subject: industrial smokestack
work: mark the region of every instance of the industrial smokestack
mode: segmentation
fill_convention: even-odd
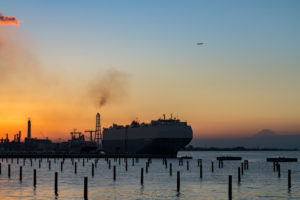
[[[30,139],[31,139],[31,122],[29,118],[28,123],[28,129],[27,138]]]

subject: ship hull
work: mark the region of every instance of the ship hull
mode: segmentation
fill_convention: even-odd
[[[186,146],[192,139],[192,130],[190,126],[175,127],[173,126],[157,126],[153,127],[149,126],[150,127],[129,128],[125,128],[112,130],[108,130],[104,131],[103,143],[103,149],[106,153],[123,154],[139,154],[162,155],[177,155],[178,151]]]
[[[103,141],[103,148],[106,153],[122,154],[126,153],[131,154],[139,154],[162,155],[177,155],[177,153],[180,149],[185,147],[191,140],[190,138],[158,138],[156,139],[151,139],[153,140],[146,139],[142,139],[128,140],[127,143],[123,140],[113,140]]]

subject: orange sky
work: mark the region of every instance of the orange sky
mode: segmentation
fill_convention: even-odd
[[[280,4],[269,9],[269,5],[253,6],[247,5],[248,12],[238,12],[230,5],[224,4],[221,9],[214,4],[203,5],[199,2],[190,3],[183,12],[182,7],[176,3],[171,11],[168,5],[162,5],[161,10],[141,4],[130,7],[130,12],[126,13],[121,5],[102,4],[103,9],[100,13],[95,5],[63,4],[55,11],[37,9],[38,7],[19,2],[20,9],[16,11],[7,5],[4,13],[10,16],[16,15],[23,22],[18,26],[0,26],[0,138],[8,132],[11,139],[20,129],[26,135],[28,117],[32,120],[32,137],[69,138],[70,131],[75,127],[80,131],[93,129],[95,125],[95,114],[101,112],[103,127],[107,127],[113,123],[128,124],[137,117],[141,122],[159,118],[164,113],[178,117],[192,125],[195,137],[242,137],[252,135],[262,129],[268,129],[283,134],[300,132],[300,105],[299,30],[298,10],[290,7],[286,13]],[[105,95],[107,103],[100,108],[99,104]],[[268,15],[265,14],[264,6],[268,9]],[[204,46],[195,44],[204,41]],[[115,6],[120,12],[115,13]],[[244,5],[234,3],[238,7]],[[95,19],[90,22],[85,19]]]

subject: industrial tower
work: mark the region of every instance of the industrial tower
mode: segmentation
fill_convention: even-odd
[[[95,140],[97,143],[98,147],[102,147],[100,146],[102,143],[102,135],[101,130],[100,119],[100,115],[101,114],[97,113],[96,118],[96,125],[95,136]]]

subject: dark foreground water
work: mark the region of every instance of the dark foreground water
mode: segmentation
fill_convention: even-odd
[[[82,165],[82,160],[75,159],[78,164],[77,174],[74,173],[74,167],[70,159],[66,159],[62,173],[60,170],[60,164],[61,160],[56,160],[56,164],[51,158],[51,170],[48,169],[48,164],[46,158],[42,162],[42,168],[38,167],[38,159],[33,161],[33,165],[31,168],[29,159],[26,160],[25,167],[21,158],[18,165],[15,158],[12,164],[10,158],[7,164],[5,158],[2,163],[2,173],[0,176],[0,199],[83,199],[83,191],[84,177],[88,175],[88,195],[89,199],[228,199],[228,175],[232,175],[232,187],[233,199],[300,199],[300,163],[281,163],[281,176],[279,179],[276,172],[273,171],[273,164],[265,162],[267,157],[276,157],[280,156],[300,158],[299,152],[292,152],[179,152],[179,156],[188,155],[193,156],[193,160],[189,160],[190,169],[188,171],[185,160],[183,166],[178,166],[178,159],[168,159],[168,166],[171,162],[173,166],[173,176],[169,176],[169,170],[164,167],[161,159],[152,159],[152,163],[149,168],[149,172],[144,174],[144,185],[140,185],[140,175],[141,167],[145,167],[146,159],[139,159],[139,162],[132,166],[131,159],[128,159],[128,172],[125,171],[125,166],[123,158],[120,165],[111,158],[112,169],[108,169],[108,165],[104,159],[99,159],[94,177],[91,174],[91,166],[95,159],[85,162],[85,166]],[[244,171],[244,175],[241,178],[241,184],[238,184],[237,171],[242,161],[224,161],[224,168],[219,169],[216,159],[217,156],[229,156],[240,156],[249,161],[249,170]],[[176,190],[176,173],[179,169],[181,173],[181,189],[179,194]],[[58,197],[54,193],[54,172],[58,171]],[[203,178],[200,179],[197,161],[200,157],[203,161]],[[288,169],[292,169],[292,186],[290,190],[288,188]],[[33,186],[33,169],[37,169],[37,184],[35,188]],[[23,166],[23,182],[19,181],[19,166]],[[113,165],[116,165],[117,170],[116,181],[113,180]],[[8,179],[8,164],[11,164],[11,177]],[[214,161],[214,173],[211,172],[211,162]]]

